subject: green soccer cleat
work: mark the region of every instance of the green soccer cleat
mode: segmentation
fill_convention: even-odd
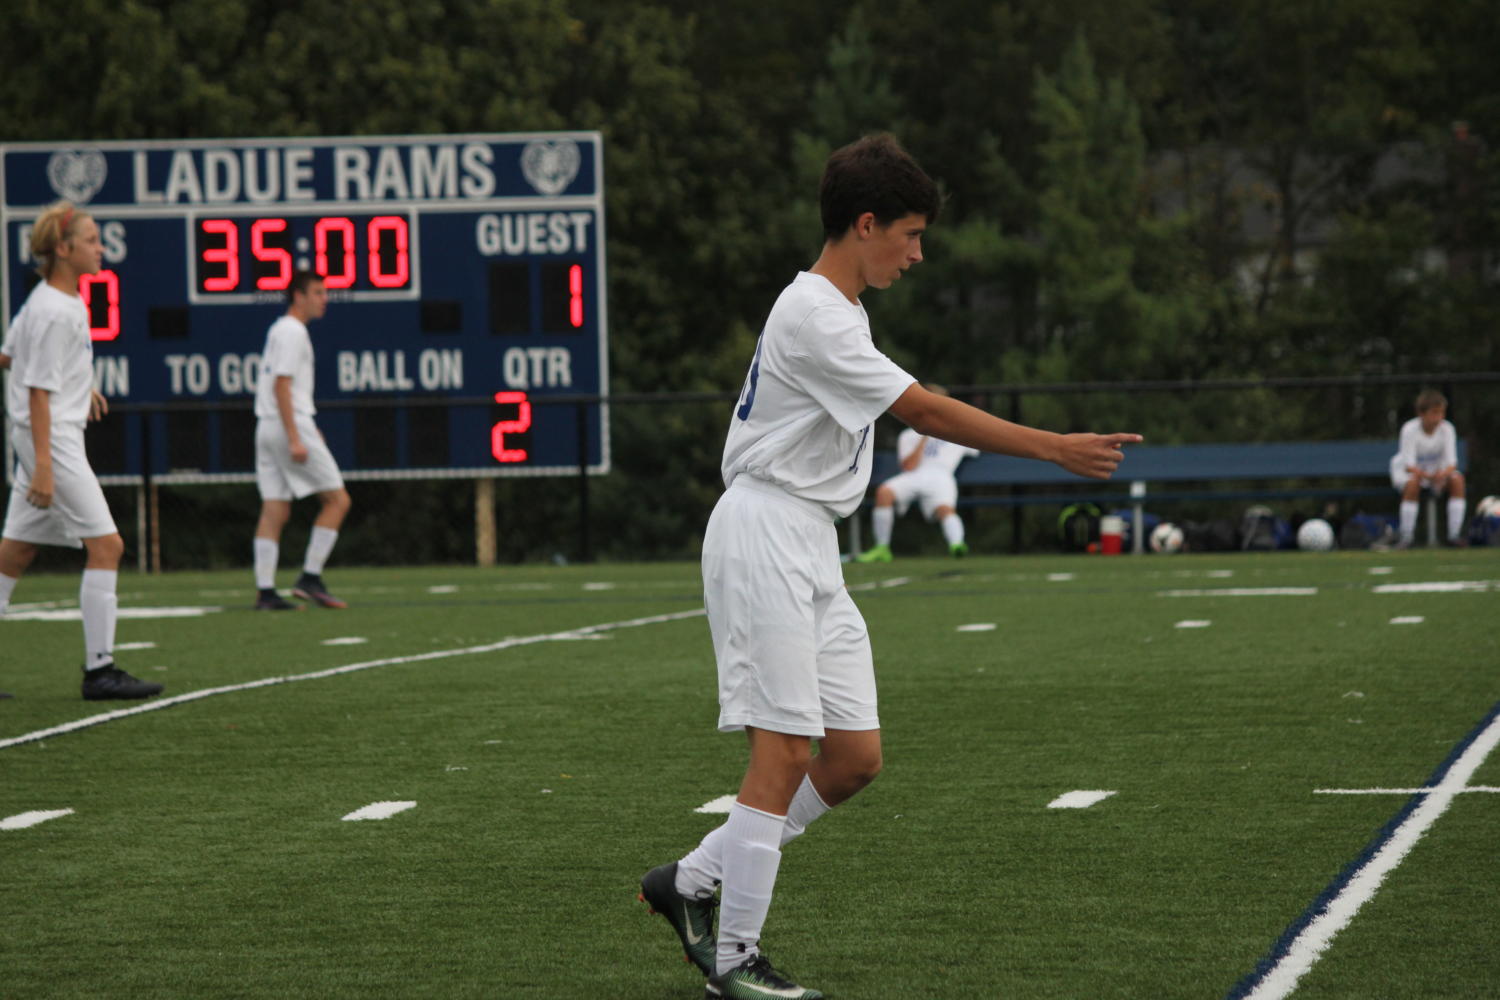
[[[788,1000],[823,1000],[824,994],[816,990],[799,986],[774,969],[765,954],[758,954],[720,976],[711,976],[706,985],[705,1000],[765,1000],[769,998],[784,998]]]
[[[876,545],[856,557],[856,561],[862,563],[889,562],[893,561],[893,555],[888,545]]]
[[[710,975],[714,972],[717,942],[714,930],[714,911],[718,904],[714,897],[700,898],[684,897],[677,892],[675,882],[678,863],[673,862],[653,869],[642,878],[639,899],[648,904],[650,913],[664,916],[677,934],[681,942],[686,960],[697,966],[704,975]]]
[[[969,551],[967,544],[963,542],[958,542],[950,546],[950,555],[956,558],[961,558],[967,555]]]

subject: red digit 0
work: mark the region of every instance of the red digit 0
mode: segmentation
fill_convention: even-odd
[[[518,404],[518,419],[499,421],[493,425],[491,435],[491,448],[493,457],[500,463],[514,463],[526,461],[529,453],[523,449],[507,449],[504,444],[504,434],[509,433],[519,433],[527,431],[531,425],[531,405],[525,392],[515,391],[508,391],[495,393],[495,402],[501,404]]]
[[[315,226],[316,272],[325,277],[325,286],[330,289],[339,289],[351,287],[355,282],[354,223],[346,217],[319,218]],[[329,231],[338,232],[342,238],[342,249],[340,269],[336,274],[329,270]]]
[[[91,318],[91,340],[96,341],[114,341],[120,334],[119,280],[117,274],[111,270],[105,269],[93,275],[83,274],[79,281],[79,292]],[[106,322],[103,327],[92,326],[93,306],[93,290],[95,285],[103,285],[107,303]]]
[[[378,288],[400,288],[407,284],[409,276],[409,241],[407,220],[399,216],[381,216],[370,219],[367,229],[368,261],[368,274],[371,284]],[[382,270],[380,259],[380,236],[389,231],[395,240],[395,270],[388,274]]]

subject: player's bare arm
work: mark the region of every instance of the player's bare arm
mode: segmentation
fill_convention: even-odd
[[[107,398],[96,389],[91,389],[90,409],[88,419],[92,422],[101,420],[109,411]]]
[[[28,501],[38,508],[46,508],[51,505],[54,491],[54,479],[51,448],[51,395],[48,390],[32,387],[29,390],[29,412],[35,463],[27,496]]]
[[[913,382],[889,409],[891,413],[922,434],[985,451],[1052,462],[1074,474],[1097,479],[1109,479],[1123,457],[1122,445],[1143,441],[1141,435],[1128,433],[1100,434],[1087,433],[1059,434],[1013,423],[956,400],[932,393]]]
[[[308,457],[308,449],[301,440],[296,425],[292,400],[292,378],[288,376],[277,376],[274,387],[278,411],[287,437],[290,455],[294,462],[305,463]]]
[[[0,352],[0,369],[8,369],[11,364],[11,357],[3,352]]]

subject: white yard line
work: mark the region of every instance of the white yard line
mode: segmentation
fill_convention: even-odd
[[[1458,794],[1479,788],[1467,783],[1500,741],[1500,711],[1492,712],[1489,722],[1469,743],[1435,784],[1411,791],[1422,798],[1401,820],[1365,851],[1364,860],[1339,877],[1308,910],[1306,923],[1284,944],[1279,941],[1265,970],[1249,977],[1228,995],[1233,1000],[1281,1000],[1294,992],[1300,979],[1322,956],[1336,935],[1351,922],[1362,906],[1373,897],[1387,875],[1397,867],[1424,834],[1448,808]]]
[[[25,812],[0,819],[0,830],[16,830],[28,828],[47,821],[73,814],[74,810],[70,808],[55,810],[37,810]]]
[[[211,697],[282,684],[321,679],[375,668],[495,652],[542,642],[572,640],[610,631],[682,620],[705,615],[705,609],[700,609],[599,624],[557,632],[510,638],[488,644],[359,662],[301,674],[277,676],[236,684],[204,689],[150,701],[1,740],[0,750],[62,735],[98,725]]]

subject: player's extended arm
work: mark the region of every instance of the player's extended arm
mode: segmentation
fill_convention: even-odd
[[[32,439],[35,456],[35,463],[27,496],[28,501],[38,508],[48,508],[51,504],[54,492],[54,479],[51,448],[50,449],[51,427],[50,415],[51,394],[48,390],[30,386],[28,400]]]
[[[1052,462],[1075,474],[1091,478],[1108,479],[1123,458],[1121,445],[1143,441],[1140,435],[1128,433],[1100,434],[1085,433],[1059,434],[1010,422],[949,397],[937,396],[913,382],[889,409],[891,413],[921,433],[954,443],[997,453]]]
[[[302,463],[306,461],[308,456],[308,449],[301,440],[296,424],[292,398],[292,376],[277,376],[273,388],[279,415],[284,427],[289,447],[290,455],[294,462]]]
[[[0,369],[8,369],[11,364],[11,357],[2,351],[0,351]]]

